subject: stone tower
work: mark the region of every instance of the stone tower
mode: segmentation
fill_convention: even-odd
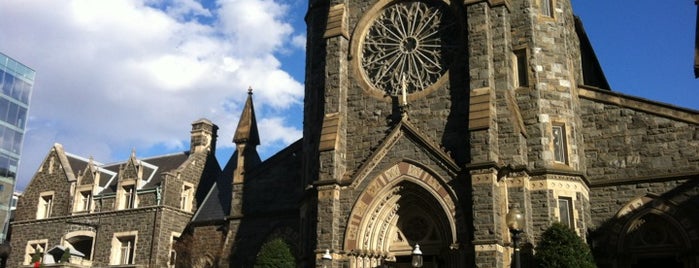
[[[502,267],[510,262],[510,236],[504,221],[509,207],[517,203],[527,216],[526,240],[531,241],[554,220],[566,222],[584,236],[589,216],[588,189],[584,180],[584,163],[579,103],[576,85],[583,82],[584,65],[571,4],[569,0],[421,0],[409,1],[311,0],[306,18],[308,27],[304,124],[304,183],[316,191],[303,201],[301,222],[317,222],[301,232],[316,235],[305,247],[307,257],[318,261],[326,248],[332,252],[334,266],[374,267],[382,264],[400,266],[407,261],[413,247],[419,243],[428,264],[451,267]]]

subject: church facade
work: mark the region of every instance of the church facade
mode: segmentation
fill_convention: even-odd
[[[266,241],[281,238],[289,244],[299,267],[319,267],[327,249],[334,267],[409,267],[410,253],[418,243],[425,257],[425,267],[509,267],[512,262],[512,237],[505,222],[508,211],[517,205],[525,216],[524,246],[533,247],[543,231],[555,221],[570,226],[589,243],[600,267],[696,267],[699,260],[697,197],[699,173],[699,116],[698,112],[611,91],[579,19],[575,17],[569,0],[369,1],[310,1],[306,20],[308,25],[303,139],[258,165],[259,157],[246,155],[259,142],[253,119],[244,117],[234,140],[239,149],[227,166],[231,169],[220,178],[210,210],[196,216],[182,236],[184,261],[193,266],[249,267]],[[211,240],[221,243],[208,247]]]

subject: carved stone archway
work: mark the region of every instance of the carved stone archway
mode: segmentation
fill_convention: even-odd
[[[351,266],[358,268],[383,266],[394,267],[402,267],[415,244],[419,243],[427,261],[425,267],[437,266],[442,267],[455,263],[452,249],[456,242],[455,201],[446,185],[430,173],[415,165],[407,163],[400,163],[388,169],[372,180],[358,199],[353,208],[348,226],[345,243],[345,250],[350,252]]]
[[[683,212],[674,204],[652,194],[649,194],[632,200],[616,214],[616,219],[625,219],[624,224],[619,226],[620,231],[617,235],[617,267],[628,268],[662,267],[675,268],[692,268],[697,267],[690,253],[692,246],[692,239],[688,232],[695,229],[690,220],[683,216]]]

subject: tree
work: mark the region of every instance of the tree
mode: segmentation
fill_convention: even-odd
[[[536,252],[534,258],[538,268],[566,268],[570,267],[589,268],[595,268],[596,265],[588,245],[576,234],[574,230],[563,224],[556,222],[549,227],[543,234],[536,248]]]
[[[280,238],[276,238],[265,243],[261,248],[257,256],[254,268],[291,268],[296,267],[295,259],[288,244]]]
[[[70,248],[66,248],[62,255],[61,254],[60,263],[67,263],[69,262],[71,257]]]

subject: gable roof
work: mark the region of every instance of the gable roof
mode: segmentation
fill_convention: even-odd
[[[603,71],[595,52],[583,26],[582,22],[579,17],[575,16],[574,21],[575,30],[580,43],[581,60],[583,75],[583,79],[582,83],[585,85],[596,87],[601,89],[612,90]]]
[[[390,133],[385,137],[369,157],[368,159],[363,162],[354,174],[347,174],[350,176],[345,176],[343,183],[351,185],[357,185],[366,179],[366,178],[381,162],[380,160],[386,156],[391,148],[404,136],[412,140],[421,147],[427,149],[426,152],[442,162],[445,171],[455,174],[461,169],[453,158],[440,147],[437,142],[432,140],[409,121],[407,117],[403,117],[400,122],[394,126]]]
[[[188,151],[140,159],[132,157],[125,161],[103,164],[93,160],[93,165],[99,175],[98,190],[100,194],[106,194],[115,192],[116,188],[118,175],[121,170],[120,167],[126,165],[129,161],[133,161],[142,168],[142,173],[141,182],[139,182],[139,189],[149,189],[157,187],[162,181],[162,174],[173,171],[178,168],[188,159],[189,155]],[[90,165],[90,159],[66,152],[62,152],[65,156],[65,160],[69,167],[63,167],[79,172],[86,172]],[[62,148],[61,144],[56,144],[53,149]]]
[[[192,218],[191,223],[198,224],[209,222],[224,220],[231,213],[232,189],[232,183],[233,175],[237,166],[238,153],[237,149],[233,154],[221,173],[219,175],[216,182],[209,190],[202,204]],[[274,174],[274,170],[284,169],[287,165],[302,161],[299,156],[302,150],[302,139],[299,139],[276,154],[262,162],[252,167],[247,171],[248,177],[245,181],[252,181],[261,179],[265,179],[267,175]]]
[[[175,170],[185,162],[188,158],[189,152],[185,151],[171,154],[158,156],[142,159],[137,159],[136,162],[143,170],[141,181],[139,184],[140,189],[148,189],[155,188],[162,180],[162,174]],[[101,178],[100,185],[105,190],[100,193],[102,194],[115,192],[118,181],[115,179],[119,176],[113,176],[109,178]],[[126,161],[111,163],[101,167],[114,174],[118,174],[121,166],[128,164],[129,160]]]

